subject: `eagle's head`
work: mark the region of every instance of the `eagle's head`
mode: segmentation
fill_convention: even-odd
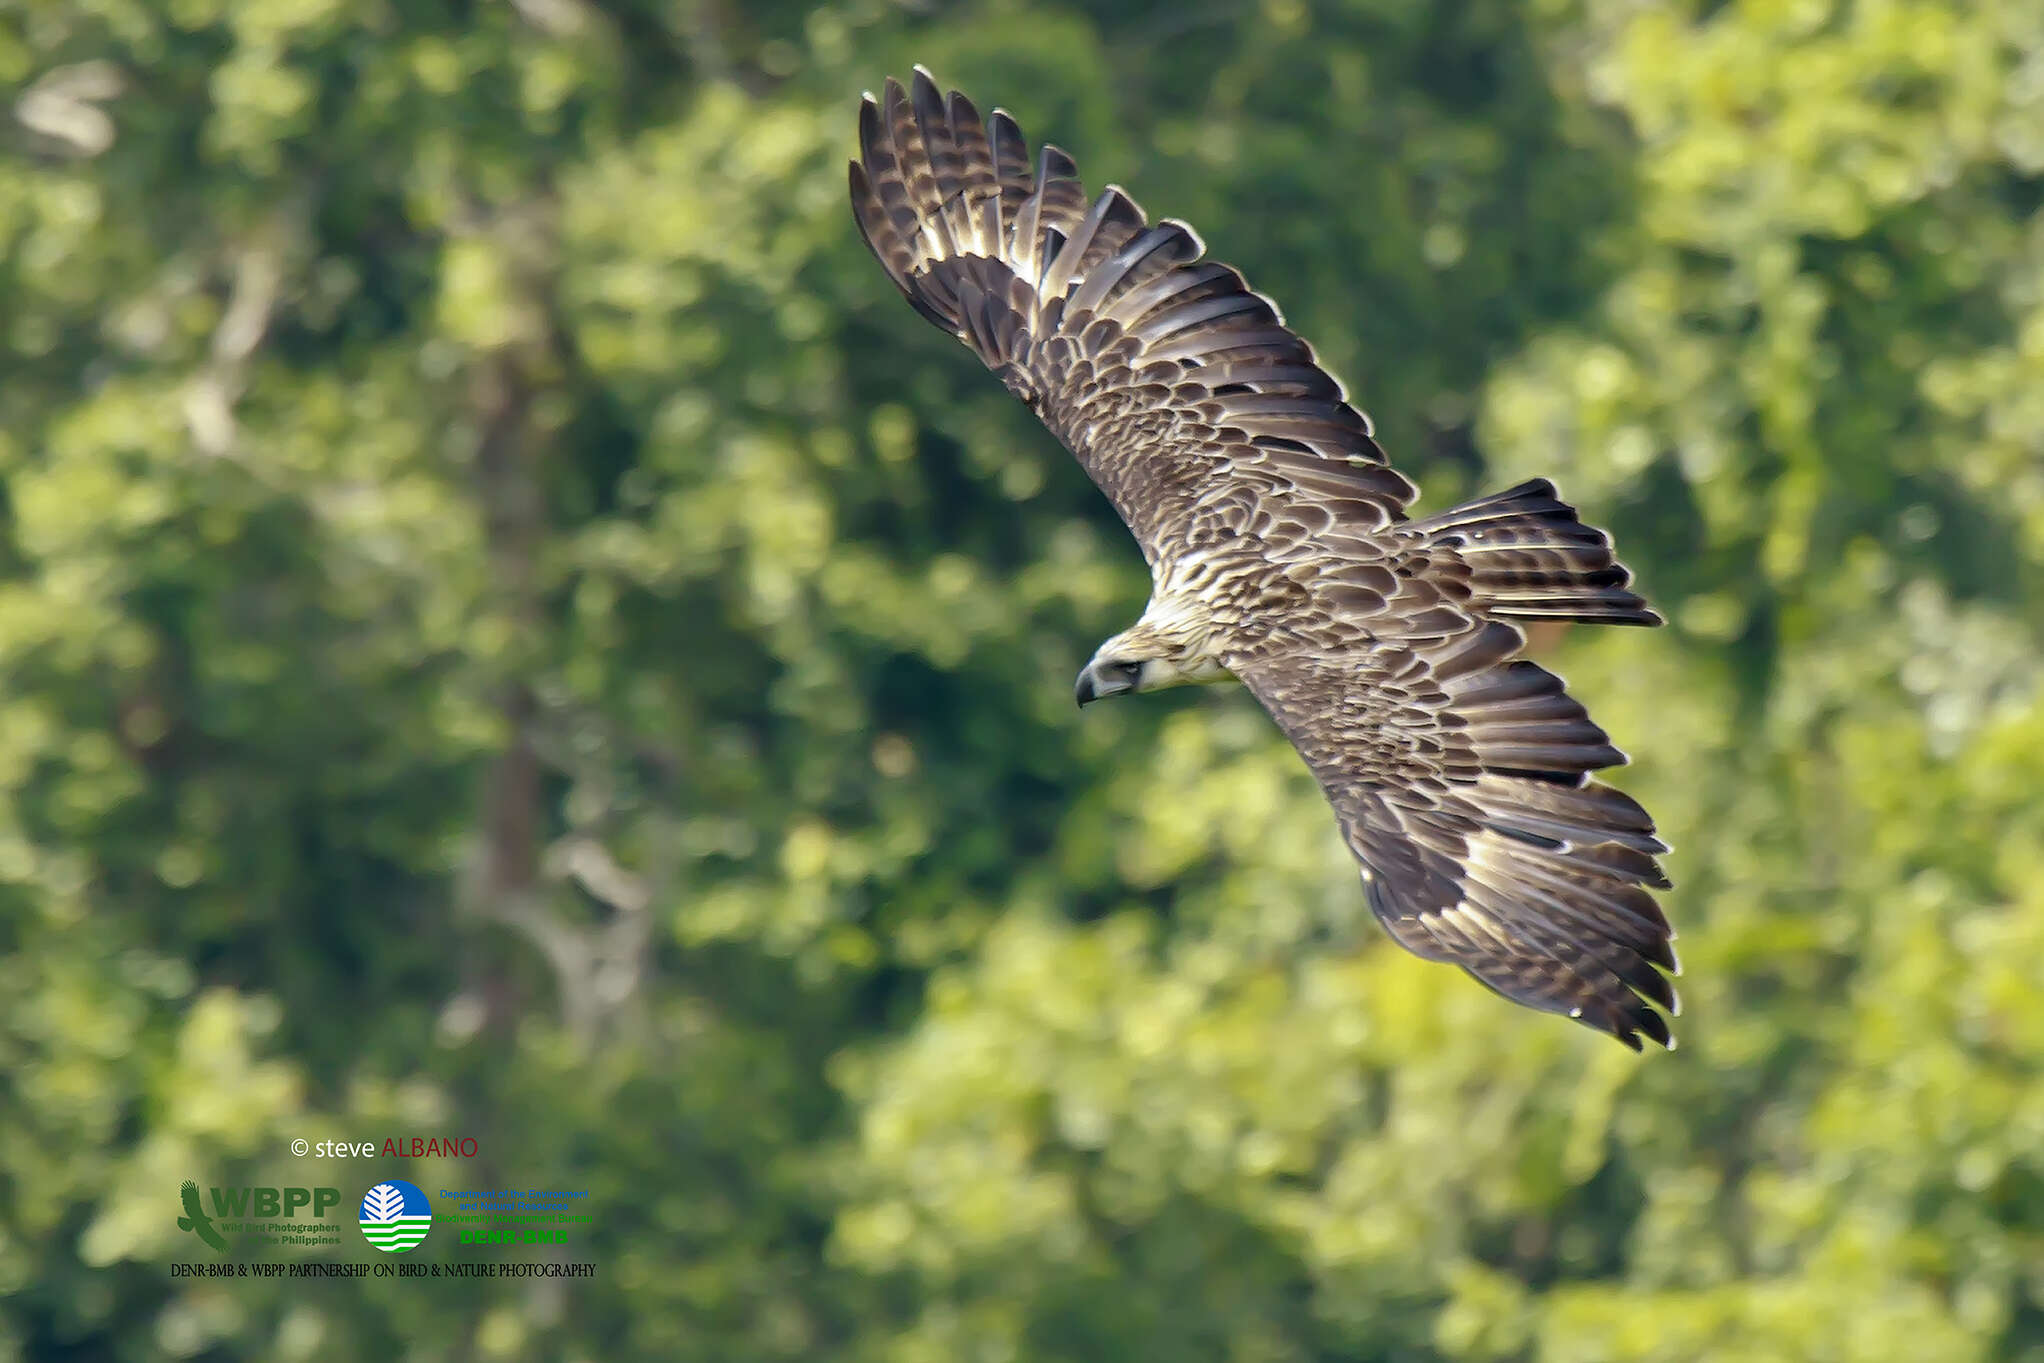
[[[1077,678],[1074,695],[1081,708],[1095,700],[1121,694],[1153,691],[1176,686],[1219,681],[1229,676],[1218,660],[1205,651],[1206,630],[1173,629],[1168,622],[1154,621],[1147,615],[1136,626],[1104,642]]]

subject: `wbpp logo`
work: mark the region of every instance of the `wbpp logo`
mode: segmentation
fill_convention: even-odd
[[[364,1194],[359,1217],[362,1230],[369,1243],[387,1253],[405,1253],[426,1238],[432,1220],[430,1206],[422,1191],[405,1180],[393,1179],[375,1185]]]
[[[208,1214],[195,1181],[185,1180],[180,1187],[180,1201],[185,1214],[177,1218],[177,1229],[191,1233],[216,1250],[227,1251],[227,1236],[303,1234],[299,1214],[309,1208],[309,1218],[325,1218],[328,1209],[338,1205],[341,1193],[335,1188],[247,1186],[209,1188],[211,1210]]]

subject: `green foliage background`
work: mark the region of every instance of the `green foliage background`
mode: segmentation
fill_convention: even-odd
[[[1325,0],[1251,4],[730,0],[15,0],[0,17],[0,764],[0,1356],[26,1359],[1183,1360],[2032,1360],[2044,1351],[2044,4],[2037,0]],[[1316,790],[1246,694],[1182,694],[1071,712],[1070,677],[1147,593],[1141,561],[1078,469],[973,360],[902,306],[857,239],[842,193],[857,93],[919,61],[1202,234],[1275,298],[1357,392],[1430,505],[1541,472],[1611,528],[1671,629],[1575,633],[1544,648],[1638,763],[1624,776],[1671,838],[1687,1006],[1676,1054],[1639,1058],[1382,943]],[[389,1165],[291,1160],[291,1138],[473,1133],[481,1159],[402,1166],[427,1188],[536,1180],[593,1192],[595,1282],[437,1285],[172,1280],[179,1181],[366,1185]]]

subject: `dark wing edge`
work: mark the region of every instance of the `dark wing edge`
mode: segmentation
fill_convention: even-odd
[[[1396,648],[1348,660],[1284,654],[1234,669],[1312,766],[1360,863],[1371,908],[1396,942],[1419,957],[1453,963],[1512,1002],[1577,1019],[1639,1051],[1644,1037],[1673,1050],[1669,1019],[1681,1010],[1670,977],[1679,973],[1673,930],[1651,891],[1670,886],[1656,857],[1667,850],[1646,811],[1630,796],[1589,776],[1627,760],[1552,672],[1515,656],[1524,640],[1516,628],[1492,621],[1426,651]]]
[[[1150,226],[1138,204],[1113,185],[1088,204],[1072,158],[1047,144],[1034,159],[1016,122],[999,108],[986,120],[962,93],[943,94],[920,66],[908,89],[890,78],[880,97],[865,96],[859,119],[860,156],[848,167],[853,211],[867,245],[917,312],[970,347],[1063,439],[1150,551],[1167,518],[1212,490],[1208,475],[1252,476],[1281,497],[1315,501],[1348,526],[1379,528],[1401,518],[1416,493],[1411,483],[1386,464],[1367,417],[1349,404],[1341,382],[1321,368],[1310,345],[1286,327],[1278,308],[1227,265],[1201,259],[1205,247],[1191,227],[1172,219]]]

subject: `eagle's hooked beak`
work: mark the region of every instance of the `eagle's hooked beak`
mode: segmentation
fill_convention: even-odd
[[[1075,698],[1078,706],[1083,707],[1094,701],[1135,690],[1137,668],[1126,664],[1104,663],[1097,660],[1090,663],[1080,672],[1075,685]]]

